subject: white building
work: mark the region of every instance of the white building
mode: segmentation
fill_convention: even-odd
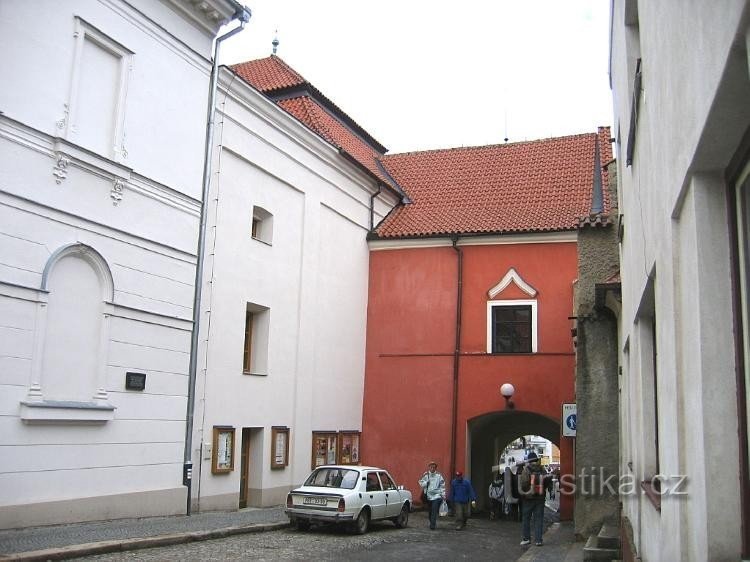
[[[283,504],[289,489],[303,480],[315,462],[357,462],[363,397],[369,255],[366,237],[371,226],[378,223],[400,198],[377,167],[376,158],[384,149],[304,79],[275,56],[222,70],[220,79],[213,179],[211,185],[201,327],[201,351],[196,392],[193,501],[202,510]]]
[[[746,0],[707,2],[613,0],[610,74],[614,100],[622,236],[621,389],[621,475],[635,484],[623,490],[623,559],[716,561],[750,559],[750,497],[748,444],[749,348],[748,253],[750,82],[748,68],[750,5]]]
[[[49,523],[185,512],[187,493],[182,481],[192,307],[212,42],[219,27],[242,8],[235,0],[101,0],[97,1],[3,0],[0,4],[0,240],[0,528]]]

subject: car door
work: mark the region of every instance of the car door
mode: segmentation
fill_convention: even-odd
[[[365,502],[371,506],[372,515],[372,519],[381,519],[386,517],[386,493],[382,488],[380,480],[376,471],[368,471],[366,478]]]
[[[402,505],[400,492],[389,474],[385,471],[379,471],[379,475],[386,499],[386,505],[384,517],[388,518],[397,516],[400,512]]]

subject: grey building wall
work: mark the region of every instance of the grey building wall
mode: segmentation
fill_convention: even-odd
[[[578,245],[578,280],[576,290],[576,392],[577,414],[576,457],[576,496],[574,516],[576,534],[583,536],[596,532],[603,523],[617,523],[619,511],[618,484],[619,447],[618,372],[618,322],[615,312],[604,305],[604,289],[600,286],[597,300],[597,285],[602,285],[620,270],[617,234],[616,174],[611,164],[609,180],[610,198],[612,207],[607,226],[586,225],[579,230]]]

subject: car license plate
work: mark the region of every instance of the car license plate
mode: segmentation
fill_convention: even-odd
[[[326,498],[312,497],[304,497],[303,500],[303,504],[312,505],[325,505],[328,503],[327,502]]]

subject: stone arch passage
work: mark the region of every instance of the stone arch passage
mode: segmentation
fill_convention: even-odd
[[[556,446],[560,447],[560,424],[550,418],[534,412],[510,410],[505,410],[486,413],[469,420],[467,431],[469,456],[471,465],[471,478],[478,497],[478,504],[481,509],[488,509],[488,500],[486,492],[492,479],[492,467],[497,464],[498,455],[509,442],[522,435],[539,435],[553,442]]]

